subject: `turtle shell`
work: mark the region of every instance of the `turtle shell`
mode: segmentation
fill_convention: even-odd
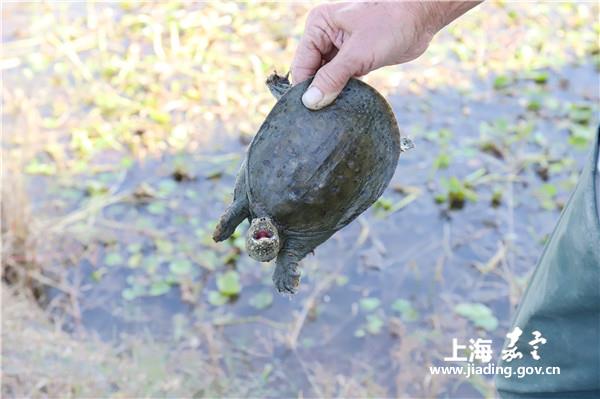
[[[250,146],[247,157],[246,172],[247,193],[252,217],[270,216],[280,227],[289,232],[332,232],[342,228],[370,206],[382,194],[392,177],[400,154],[400,134],[394,115],[388,103],[375,89],[357,79],[351,79],[334,103],[318,111],[309,110],[301,103],[301,98],[311,81],[306,81],[293,87],[280,98],[262,125]]]

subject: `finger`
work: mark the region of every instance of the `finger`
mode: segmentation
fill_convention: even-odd
[[[345,86],[350,78],[361,73],[362,68],[359,55],[353,54],[353,47],[345,45],[343,49],[329,62],[320,68],[317,72],[310,86],[303,96],[302,100],[305,106],[310,109],[317,110],[322,108],[332,103]]]
[[[309,16],[305,30],[305,32],[300,41],[293,60],[291,70],[293,83],[296,84],[305,80],[314,75],[321,66],[325,54],[329,54],[334,49],[334,45],[328,33],[330,29],[329,25],[325,22],[325,7],[313,10],[313,14]]]

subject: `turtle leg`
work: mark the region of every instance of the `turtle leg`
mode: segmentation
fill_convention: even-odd
[[[229,207],[221,217],[217,225],[213,234],[213,238],[216,243],[227,239],[235,232],[235,230],[240,223],[249,216],[248,206],[247,201],[235,200]]]
[[[234,201],[221,217],[217,225],[213,234],[214,241],[219,242],[228,238],[232,235],[239,224],[250,215],[249,206],[246,190],[245,176],[246,172],[246,161],[244,161],[241,167],[237,177],[234,192]]]
[[[279,252],[276,261],[276,266],[272,278],[275,286],[279,293],[296,294],[299,285],[301,273],[300,272],[298,263],[309,253],[316,247],[310,244],[301,238],[292,237],[294,238],[287,238]]]

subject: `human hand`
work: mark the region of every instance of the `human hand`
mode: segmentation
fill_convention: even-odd
[[[300,42],[293,61],[291,70],[294,83],[299,83],[314,75],[311,85],[301,98],[307,108],[317,110],[333,102],[351,77],[364,75],[380,67],[408,62],[420,56],[427,48],[432,37],[443,27],[457,17],[476,5],[479,2],[385,2],[383,3],[344,3],[326,4],[315,7],[308,16],[304,34]]]

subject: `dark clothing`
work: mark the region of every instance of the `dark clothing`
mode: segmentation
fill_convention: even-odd
[[[523,332],[516,344],[524,357],[509,362],[500,360],[499,366],[512,366],[513,370],[521,366],[542,366],[546,373],[546,367],[560,366],[560,374],[527,375],[520,379],[513,375],[510,379],[497,374],[496,385],[501,398],[600,398],[600,206],[598,180],[598,163],[600,135],[599,129],[590,157],[585,166],[577,186],[561,215],[559,221],[547,243],[513,321],[513,327],[519,327]],[[540,360],[535,360],[529,352],[534,348],[528,343],[534,339],[532,332],[537,330],[547,340],[545,344],[538,344]]]

